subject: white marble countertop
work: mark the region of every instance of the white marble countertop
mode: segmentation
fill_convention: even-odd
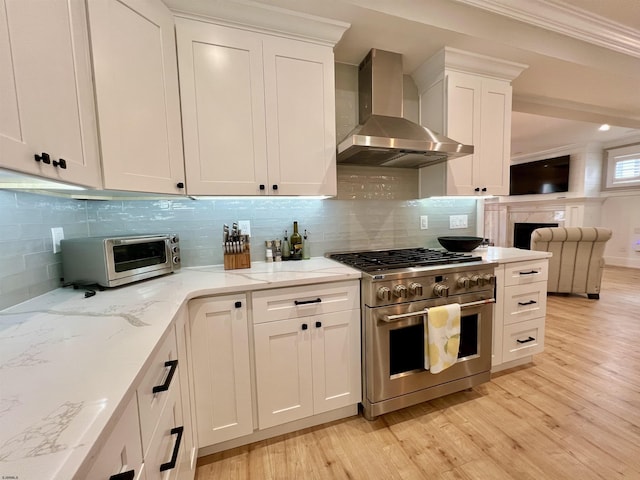
[[[553,255],[549,252],[536,251],[507,247],[490,247],[478,248],[473,251],[474,254],[481,254],[483,259],[489,261],[496,262],[500,264],[524,261],[536,260],[544,258],[549,258]]]
[[[83,290],[61,288],[0,312],[0,478],[16,478],[20,480],[72,479],[93,445],[102,440],[101,436],[112,416],[120,411],[124,399],[132,393],[151,355],[183,303],[194,297],[361,278],[360,272],[327,259],[319,257],[304,261],[275,263],[255,262],[250,269],[226,271],[220,266],[184,268],[179,273],[99,292],[94,296],[85,299]]]

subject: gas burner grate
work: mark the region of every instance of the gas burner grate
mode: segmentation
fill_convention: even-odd
[[[480,261],[481,257],[469,254],[452,252],[423,248],[409,248],[407,249],[399,249],[342,253],[330,254],[329,258],[365,272],[371,272],[391,270],[414,267],[438,266]]]

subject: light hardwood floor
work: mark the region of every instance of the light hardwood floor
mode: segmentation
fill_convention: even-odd
[[[640,270],[606,267],[600,300],[590,300],[585,296],[549,296],[544,353],[536,356],[531,364],[495,374],[490,382],[474,388],[379,417],[374,423],[360,416],[354,417],[201,458],[196,480],[247,479],[488,479],[580,479],[640,479]]]

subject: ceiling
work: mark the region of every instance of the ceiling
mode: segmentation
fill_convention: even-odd
[[[603,138],[607,141],[639,132],[640,122],[640,0],[442,0],[256,0],[235,0],[241,3],[257,3],[346,22],[352,24],[334,49],[337,62],[357,65],[371,47],[403,53],[404,73],[408,75],[445,45],[463,50],[530,65],[514,82],[513,150],[514,154],[530,152],[534,149],[549,149],[568,144],[583,143],[585,139]],[[213,0],[164,0],[171,7],[206,14],[207,6]],[[595,126],[603,123],[617,127],[598,137],[592,136]]]

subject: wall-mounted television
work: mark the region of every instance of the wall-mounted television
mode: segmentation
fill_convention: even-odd
[[[569,188],[569,177],[570,155],[556,157],[532,162],[510,165],[510,195],[542,194],[560,192],[567,192]]]

